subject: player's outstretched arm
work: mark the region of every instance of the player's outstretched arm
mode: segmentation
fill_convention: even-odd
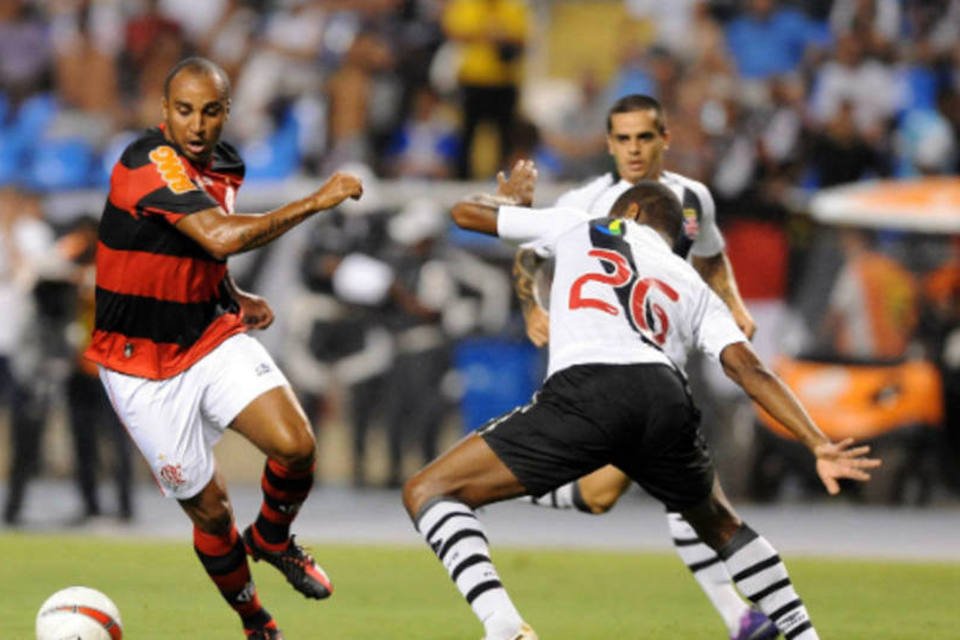
[[[213,257],[221,259],[259,247],[270,242],[317,212],[332,208],[349,198],[359,199],[363,191],[362,183],[358,178],[350,174],[338,172],[329,178],[318,190],[306,197],[287,204],[275,210],[262,214],[230,214],[218,207],[199,212],[182,218],[176,225],[177,229],[197,242]]]
[[[738,326],[748,339],[752,339],[756,329],[756,325],[740,294],[733,271],[732,267],[725,252],[722,251],[712,256],[703,257],[694,255],[692,259],[692,264],[702,278],[721,299],[730,310]]]
[[[739,342],[727,346],[721,353],[720,360],[726,374],[735,382],[755,401],[795,435],[815,455],[817,473],[831,496],[839,493],[838,479],[851,479],[866,482],[870,477],[866,470],[880,466],[881,460],[865,457],[869,452],[869,446],[853,446],[853,440],[849,439],[839,442],[832,442],[813,422],[809,415],[789,388],[759,360],[749,343]]]

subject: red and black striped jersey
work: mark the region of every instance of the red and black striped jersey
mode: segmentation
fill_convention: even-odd
[[[96,261],[96,303],[93,336],[84,356],[105,367],[130,375],[153,379],[169,378],[185,370],[230,336],[245,330],[239,309],[226,288],[227,263],[210,256],[201,246],[173,226],[184,216],[219,206],[232,214],[235,194],[243,180],[244,166],[236,151],[227,143],[219,142],[207,166],[196,166],[180,153],[176,145],[165,138],[162,127],[151,129],[127,147],[112,171],[110,190],[100,222]]]

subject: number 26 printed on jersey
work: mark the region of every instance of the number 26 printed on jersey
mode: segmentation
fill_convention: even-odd
[[[608,265],[613,270],[606,273],[591,272],[578,277],[571,286],[568,305],[571,310],[584,308],[595,309],[614,316],[619,315],[621,309],[603,300],[584,296],[582,290],[587,283],[594,282],[613,287],[617,292],[621,302],[625,303],[627,316],[634,329],[650,337],[660,346],[665,342],[670,324],[668,315],[661,305],[650,299],[650,294],[654,289],[663,293],[670,301],[678,301],[679,295],[672,287],[660,280],[653,278],[638,278],[633,268],[623,255],[615,251],[604,249],[594,249],[588,252],[589,256],[600,260],[604,265]],[[629,295],[625,300],[623,295],[626,291],[629,286]]]

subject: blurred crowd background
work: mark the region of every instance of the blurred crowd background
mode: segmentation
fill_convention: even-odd
[[[543,355],[527,343],[508,274],[513,253],[499,243],[450,229],[444,213],[453,199],[490,185],[494,174],[522,156],[537,160],[541,179],[536,204],[547,205],[566,188],[613,168],[604,142],[606,110],[625,93],[648,93],[664,103],[672,136],[665,167],[709,185],[739,286],[759,325],[756,348],[773,362],[814,367],[805,390],[822,395],[856,383],[865,389],[850,405],[832,405],[891,461],[886,477],[860,499],[920,503],[952,494],[959,485],[960,307],[960,198],[950,178],[960,171],[960,0],[203,0],[0,0],[0,310],[0,381],[7,418],[5,522],[17,523],[29,480],[38,475],[75,475],[83,501],[80,519],[105,512],[134,517],[129,485],[145,477],[89,366],[79,359],[92,321],[92,265],[97,223],[112,165],[138,132],[159,122],[164,75],[184,55],[204,54],[224,66],[233,81],[233,104],[225,138],[239,147],[248,167],[237,210],[263,210],[305,193],[336,168],[358,172],[365,180],[365,196],[230,264],[240,284],[268,297],[278,314],[277,325],[261,336],[300,393],[324,447],[335,424],[347,435],[322,460],[321,481],[393,487],[458,434],[528,399],[543,372]],[[765,425],[711,363],[695,363],[691,370],[728,492],[763,501],[809,495],[811,482],[800,470],[810,463]],[[908,219],[889,225],[822,225],[808,215],[810,198],[824,189],[862,181],[942,176],[957,228],[920,234]],[[63,427],[69,450],[52,456],[51,431]],[[102,506],[97,485],[109,479],[118,505]]]

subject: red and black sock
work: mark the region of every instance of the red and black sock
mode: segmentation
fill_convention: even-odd
[[[298,471],[285,467],[273,460],[268,459],[265,465],[261,485],[264,498],[259,515],[254,525],[254,531],[258,538],[257,542],[268,550],[279,551],[284,549],[290,536],[290,526],[301,506],[306,499],[313,485],[315,464],[306,470]]]
[[[255,629],[265,627],[272,623],[272,617],[261,605],[250,571],[244,546],[236,527],[232,527],[228,535],[222,536],[206,533],[194,526],[194,549],[204,568],[226,601],[239,615],[246,629]]]

